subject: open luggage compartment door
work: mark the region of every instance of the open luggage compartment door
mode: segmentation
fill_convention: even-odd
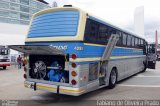
[[[23,53],[28,54],[44,55],[64,55],[66,54],[62,51],[57,49],[52,46],[38,46],[24,45],[12,45],[7,47],[9,47],[9,48]]]
[[[63,83],[69,83],[69,75],[68,66],[69,56],[62,51],[55,48],[56,47],[50,46],[40,46],[22,45],[14,46],[16,45],[12,46],[9,46],[10,49],[16,50],[25,54],[28,55],[28,60],[29,58],[28,65],[28,74],[28,78],[32,79],[32,81],[38,80],[41,81],[47,81]]]

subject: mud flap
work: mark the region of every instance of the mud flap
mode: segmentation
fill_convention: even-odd
[[[147,44],[147,68],[151,69],[155,69],[156,67],[156,58],[157,60],[156,51],[155,44]]]
[[[148,54],[147,57],[147,68],[152,69],[156,69],[156,55],[154,54]]]
[[[148,61],[148,63],[147,68],[152,69],[156,69],[156,61]]]

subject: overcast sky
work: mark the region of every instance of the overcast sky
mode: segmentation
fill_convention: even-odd
[[[134,14],[135,8],[140,6],[144,6],[144,10],[145,34],[147,40],[151,42],[154,42],[155,36],[155,30],[157,29],[159,33],[159,37],[160,35],[160,0],[45,0],[48,2],[52,4],[53,1],[56,1],[58,4],[58,6],[61,6],[65,4],[71,4],[84,10],[94,15],[104,19],[109,22],[122,28],[134,32],[134,24],[133,26],[134,20]],[[160,36],[159,38],[159,44],[160,42]]]

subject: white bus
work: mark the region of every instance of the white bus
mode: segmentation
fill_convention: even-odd
[[[26,38],[24,46],[10,46],[10,48],[20,51],[25,53],[26,60],[24,69],[25,71],[24,78],[26,79],[24,83],[25,87],[31,88],[35,90],[43,90],[55,93],[62,94],[77,96],[104,87],[109,86],[109,88],[114,88],[117,82],[121,80],[139,72],[145,71],[147,67],[151,67],[150,66],[147,61],[147,44],[144,39],[139,37],[134,34],[121,29],[93,16],[86,12],[78,8],[70,7],[65,7],[61,8],[53,8],[49,9],[36,13],[33,17],[31,22],[30,29]]]
[[[8,67],[6,66],[10,66],[10,52],[9,48],[8,48],[4,46],[0,46],[0,68],[1,66],[4,70],[5,69]]]

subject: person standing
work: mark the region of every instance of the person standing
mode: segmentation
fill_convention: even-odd
[[[18,69],[21,69],[22,59],[23,58],[19,55],[17,59],[18,67]]]

